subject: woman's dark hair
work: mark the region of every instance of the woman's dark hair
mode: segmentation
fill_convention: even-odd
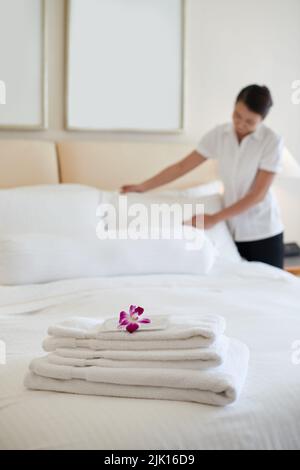
[[[265,86],[260,86],[255,84],[245,87],[239,94],[237,98],[236,102],[242,102],[252,111],[256,113],[261,115],[263,119],[267,116],[270,110],[273,105],[273,102],[270,90]]]

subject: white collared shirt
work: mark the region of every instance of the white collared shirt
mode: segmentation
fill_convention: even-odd
[[[202,138],[197,147],[197,152],[206,158],[214,158],[218,159],[220,175],[224,185],[225,191],[224,195],[225,207],[232,205],[247,195],[256,177],[258,170],[265,170],[277,174],[281,169],[283,149],[283,139],[277,135],[269,128],[263,124],[259,125],[256,131],[246,137],[239,143],[232,123],[215,127]],[[235,240],[239,242],[248,241],[255,241],[268,238],[282,233],[284,229],[281,219],[278,203],[271,188],[263,201],[237,216],[233,217],[228,221],[229,227]]]

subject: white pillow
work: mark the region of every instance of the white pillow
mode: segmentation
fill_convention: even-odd
[[[186,240],[107,240],[85,241],[75,238],[60,237],[43,234],[23,234],[0,239],[0,285],[18,285],[44,283],[66,279],[107,276],[150,274],[207,274],[213,266],[216,255],[216,251],[208,239],[204,237],[202,249],[198,250],[187,250]]]
[[[167,204],[171,205],[175,203],[182,205],[190,203],[195,208],[197,204],[204,204],[204,213],[213,214],[219,211],[223,208],[223,198],[222,194],[218,192],[207,194],[210,190],[215,191],[218,187],[220,190],[220,184],[217,182],[210,185],[204,185],[186,190],[165,191],[159,192],[135,193],[130,193],[126,194],[128,208],[133,204],[142,204],[150,211],[151,204]],[[226,222],[222,222],[205,232],[206,235],[217,249],[222,259],[237,262],[241,260],[240,256]],[[106,192],[103,196],[103,202],[111,203],[118,208],[120,194],[116,192]],[[203,195],[200,194],[203,189]]]
[[[97,223],[96,212],[102,193],[95,188],[84,186],[63,184],[61,185],[48,185],[28,187],[23,187],[14,189],[0,190],[0,236],[30,233],[43,233],[64,236],[75,236],[87,239],[96,239],[96,227]]]
[[[156,192],[162,196],[181,197],[191,197],[193,198],[213,195],[222,193],[224,188],[222,181],[218,180],[215,180],[208,183],[199,185],[181,190],[162,190],[154,191],[155,194]]]

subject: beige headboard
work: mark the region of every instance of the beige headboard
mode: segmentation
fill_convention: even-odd
[[[148,178],[169,165],[185,157],[194,149],[192,145],[161,143],[127,142],[73,142],[58,142],[58,154],[61,178],[62,183],[78,183],[97,187],[108,190],[118,189],[124,184],[136,183]],[[216,165],[210,161],[187,175],[168,185],[168,187],[184,188],[201,183],[208,182],[217,177]]]
[[[59,183],[58,165],[55,144],[51,142],[20,141],[14,140],[0,140],[0,188],[8,188],[20,186],[24,186],[42,184],[54,184]]]
[[[104,141],[90,142],[82,141],[62,142],[57,145],[53,142],[10,140],[0,140],[0,188],[6,188],[42,184],[74,183],[88,185],[108,190],[120,188],[123,184],[139,182],[150,177],[167,166],[185,157],[194,149],[192,145],[160,143],[128,142],[112,142]],[[207,182],[217,177],[216,168],[213,162],[208,162],[171,184],[167,187],[183,188]]]

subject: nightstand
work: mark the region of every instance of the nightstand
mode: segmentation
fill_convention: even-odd
[[[297,256],[293,257],[286,257],[285,260],[284,266],[285,270],[297,276],[300,276],[300,256]]]

